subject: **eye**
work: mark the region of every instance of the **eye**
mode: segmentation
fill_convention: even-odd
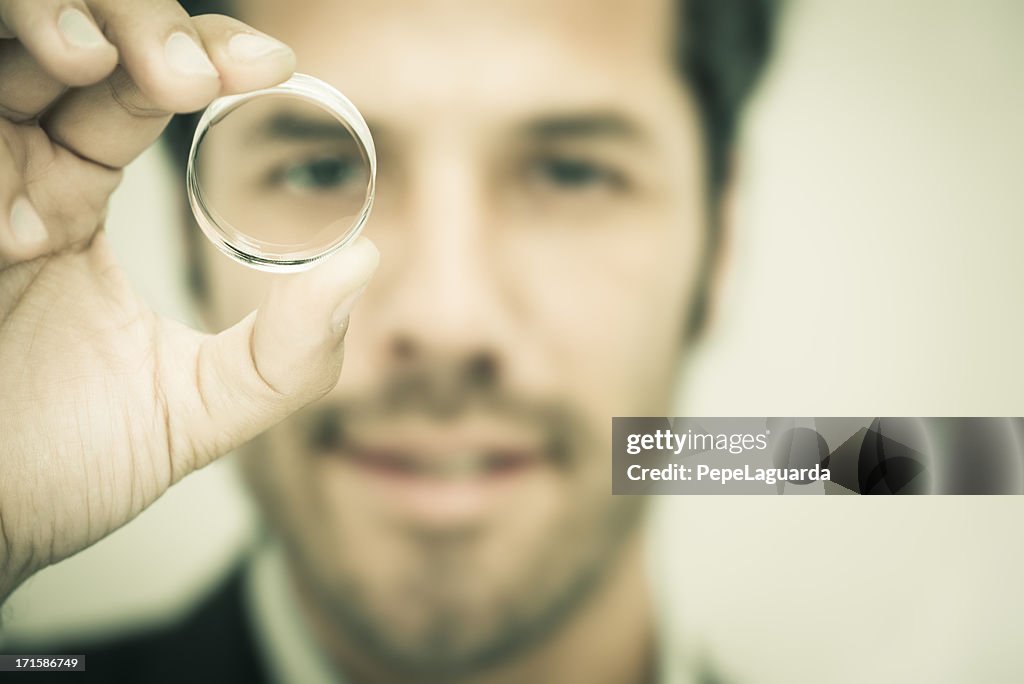
[[[291,189],[304,192],[316,192],[333,190],[354,184],[360,175],[361,166],[355,158],[341,156],[332,156],[313,159],[280,167],[272,174],[272,183]]]
[[[532,165],[531,174],[537,181],[556,188],[566,190],[585,190],[593,188],[605,188],[614,189],[621,188],[624,183],[622,176],[613,168],[579,157],[557,156],[549,156],[535,160]]]

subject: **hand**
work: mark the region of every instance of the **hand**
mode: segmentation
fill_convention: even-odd
[[[338,379],[348,309],[377,264],[377,250],[364,238],[311,272],[277,279],[261,309],[218,336],[203,334],[157,316],[134,293],[111,251],[103,227],[107,203],[125,165],[156,140],[173,112],[198,110],[220,95],[268,87],[289,77],[295,65],[292,50],[233,19],[212,15],[190,18],[173,0],[0,0],[0,287],[0,600],[33,572],[87,547],[134,517],[180,478],[237,446],[331,389]]]

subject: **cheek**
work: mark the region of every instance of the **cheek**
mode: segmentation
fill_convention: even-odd
[[[523,233],[516,237],[513,260],[531,264],[529,279],[522,280],[523,298],[532,302],[528,308],[535,312],[532,323],[533,343],[544,346],[548,368],[561,376],[560,386],[572,390],[576,403],[586,403],[601,417],[660,412],[674,384],[675,361],[681,354],[684,328],[696,285],[706,232],[702,205],[679,196],[666,205],[631,212],[627,224],[598,225],[540,236]]]

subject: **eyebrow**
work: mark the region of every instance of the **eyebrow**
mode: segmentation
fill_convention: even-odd
[[[352,140],[354,136],[340,122],[326,114],[322,117],[309,116],[289,111],[281,111],[263,119],[254,126],[253,137],[257,139],[301,140]]]
[[[523,128],[528,136],[544,140],[563,139],[609,138],[636,141],[643,141],[647,136],[642,127],[632,118],[613,112],[595,112],[574,114],[546,115],[529,122]]]
[[[625,141],[644,142],[649,136],[640,124],[630,117],[614,112],[583,112],[581,113],[551,114],[540,116],[523,124],[520,129],[526,136],[543,141],[561,140],[616,139]],[[280,111],[267,117],[254,126],[254,136],[258,139],[299,140],[352,140],[353,136],[345,127],[328,115],[317,117],[290,111]],[[380,128],[371,123],[370,127],[376,139],[381,133]]]

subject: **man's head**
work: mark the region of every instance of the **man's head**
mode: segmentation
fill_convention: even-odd
[[[374,132],[379,160],[377,202],[365,232],[381,251],[381,265],[352,318],[341,382],[326,398],[263,436],[247,450],[244,467],[271,521],[287,540],[297,575],[335,627],[357,646],[400,669],[454,672],[493,663],[556,627],[589,595],[637,527],[639,499],[610,496],[610,417],[617,415],[659,415],[669,411],[679,363],[703,307],[717,240],[718,204],[728,178],[729,147],[740,108],[767,53],[770,9],[760,0],[564,0],[301,1],[234,0],[229,11],[294,47],[301,70],[335,84],[360,108]],[[195,240],[205,314],[216,325],[228,324],[258,305],[268,276],[244,269]],[[187,119],[171,135],[187,140]]]

